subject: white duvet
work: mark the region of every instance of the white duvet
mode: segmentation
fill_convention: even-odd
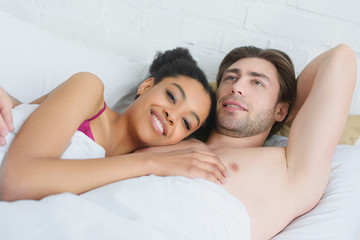
[[[250,239],[250,222],[243,204],[219,186],[211,182],[200,179],[190,179],[183,177],[159,177],[151,175],[117,182],[99,188],[80,195],[65,193],[47,197],[39,201],[29,200],[24,200],[13,202],[0,202],[0,239],[53,239],[82,239],[87,240],[96,239],[170,239],[192,239],[196,240],[207,239],[217,239],[221,240],[234,239]],[[104,156],[104,150],[81,132],[76,132],[62,158],[95,158]],[[18,130],[25,119],[37,106],[31,105],[21,105],[13,111],[15,126]],[[8,150],[8,146],[1,147],[1,161]],[[16,131],[7,137],[10,142],[16,134]]]

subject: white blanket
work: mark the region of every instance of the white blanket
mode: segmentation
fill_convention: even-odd
[[[118,182],[107,185],[80,195],[65,193],[47,197],[39,201],[29,200],[24,200],[13,202],[0,202],[0,238],[9,240],[16,239],[74,239],[78,240],[105,239],[154,239],[159,240],[192,239],[196,240],[207,239],[231,240],[250,239],[250,222],[245,208],[243,204],[219,186],[211,182],[200,179],[190,179],[183,177],[159,177],[151,175]],[[102,149],[89,138],[79,132],[73,138],[62,157],[71,157],[75,155],[79,158],[90,157],[101,157],[104,153]],[[36,106],[22,105],[14,112],[15,124],[17,129]],[[2,155],[6,154],[7,147],[2,147]],[[7,139],[9,140],[14,137],[15,133]]]

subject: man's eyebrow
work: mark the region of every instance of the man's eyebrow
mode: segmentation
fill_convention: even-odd
[[[270,83],[271,83],[270,78],[266,75],[262,73],[251,71],[246,74],[250,75],[248,76],[259,77],[269,82]],[[228,69],[224,71],[224,76],[227,73],[234,73],[239,75],[241,74],[241,70],[237,68],[230,68],[232,69]]]
[[[230,68],[232,69],[228,69],[224,71],[224,74],[229,73],[233,73],[240,74],[240,70],[237,68]]]
[[[249,72],[248,74],[251,76],[259,77],[264,79],[268,81],[270,84],[270,78],[264,74],[263,73],[255,72]]]
[[[186,99],[186,95],[183,89],[180,85],[176,83],[172,83],[172,85],[176,86],[180,91],[183,98],[184,99]]]

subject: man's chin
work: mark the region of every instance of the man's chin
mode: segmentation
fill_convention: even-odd
[[[221,125],[217,124],[216,127],[216,129],[220,134],[231,137],[237,137],[235,138],[242,137],[243,137],[240,131],[236,128],[232,126],[233,127]]]

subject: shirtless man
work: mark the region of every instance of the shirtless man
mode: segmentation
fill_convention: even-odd
[[[282,69],[276,67],[270,60],[266,60],[265,55],[269,55],[269,59],[279,59],[287,65],[288,79],[295,78],[291,71],[292,65],[285,55],[279,54],[252,55],[234,57],[234,50],[227,55],[220,66],[218,75],[217,106],[216,128],[211,132],[205,147],[214,151],[229,170],[230,176],[222,186],[244,204],[249,215],[251,223],[251,239],[256,240],[270,239],[280,231],[295,218],[311,210],[319,201],[326,187],[330,173],[332,156],[344,128],[356,80],[356,58],[348,46],[340,45],[320,55],[307,65],[298,78],[296,100],[288,115],[288,111],[292,104],[291,100],[294,94],[288,93],[290,101],[279,101],[280,81]],[[290,132],[287,147],[262,147],[271,131],[273,124],[277,122],[283,122],[288,116],[287,121],[294,119]],[[177,147],[194,147],[194,141],[183,142],[176,146],[165,147],[161,148],[171,150]],[[240,49],[258,52],[262,50],[249,48]],[[200,147],[204,147],[201,142],[196,142]]]
[[[207,144],[219,157],[230,170],[230,176],[223,186],[230,193],[236,197],[245,205],[251,221],[251,239],[269,239],[278,233],[295,218],[311,210],[319,201],[327,185],[330,173],[332,156],[343,131],[346,121],[356,80],[356,59],[352,51],[345,45],[340,45],[320,55],[307,65],[298,78],[296,101],[289,114],[288,122],[295,117],[289,135],[287,147],[262,147],[269,134],[273,123],[282,121],[286,117],[288,104],[283,102],[277,102],[279,90],[279,72],[270,61],[257,57],[252,57],[234,60],[232,65],[218,75],[217,108],[216,128],[212,131]]]

